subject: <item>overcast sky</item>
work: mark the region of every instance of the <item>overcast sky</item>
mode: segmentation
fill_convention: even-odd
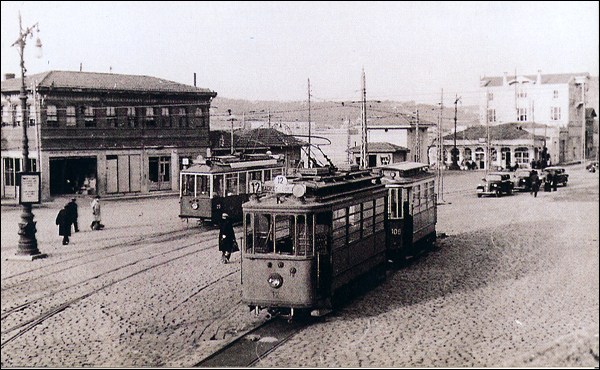
[[[19,36],[18,13],[20,9],[25,28],[38,22],[44,55],[41,59],[34,59],[35,37],[28,40],[24,57],[29,74],[53,70],[79,70],[81,62],[83,71],[149,75],[193,85],[193,74],[197,72],[197,86],[215,90],[220,97],[254,100],[307,100],[307,81],[310,77],[312,96],[315,101],[360,99],[361,69],[365,69],[367,99],[414,100],[424,102],[438,102],[443,87],[446,103],[456,94],[463,96],[464,102],[473,104],[481,76],[500,76],[505,72],[522,74],[588,72],[597,77],[599,66],[599,2],[222,2],[33,2],[1,1],[1,73],[19,73],[19,57],[16,48],[11,46]]]

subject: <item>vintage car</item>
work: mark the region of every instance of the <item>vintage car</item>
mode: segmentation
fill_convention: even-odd
[[[594,172],[598,171],[599,161],[595,160],[594,161],[590,161],[586,166],[586,170],[593,173]]]
[[[526,169],[518,169],[514,172],[513,176],[514,190],[525,191],[530,191],[531,187],[530,174],[532,170]]]
[[[565,167],[556,166],[551,166],[543,169],[541,177],[545,183],[548,179],[548,175],[550,174],[554,177],[556,177],[556,181],[557,185],[567,186],[568,178],[569,176],[566,172]]]
[[[509,173],[501,172],[490,172],[482,179],[482,183],[478,184],[476,190],[478,198],[484,195],[494,195],[498,197],[503,194],[512,194],[514,186],[513,182]]]

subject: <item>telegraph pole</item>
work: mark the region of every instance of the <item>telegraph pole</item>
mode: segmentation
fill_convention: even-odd
[[[461,98],[456,95],[456,98],[454,103],[455,107],[454,124],[454,146],[452,150],[451,149],[452,160],[452,164],[450,165],[450,169],[455,170],[461,169],[460,168],[458,164],[458,159],[459,151],[456,145],[457,123],[457,105]]]
[[[416,153],[415,154],[415,161],[420,163],[421,159],[420,161],[421,155],[420,157],[421,151],[420,139],[419,128],[419,111],[420,110],[416,109],[416,138],[415,136],[416,142],[415,149]]]
[[[368,155],[367,132],[367,124],[366,101],[366,80],[364,68],[362,70],[362,107],[361,111],[362,115],[361,148],[361,159],[360,168],[365,170],[368,166]]]
[[[445,166],[444,150],[443,127],[443,87],[441,90],[440,115],[438,126],[438,141],[439,145],[438,160],[438,193],[440,197],[438,203],[444,203],[443,194],[444,190],[443,185],[443,171],[442,167]]]

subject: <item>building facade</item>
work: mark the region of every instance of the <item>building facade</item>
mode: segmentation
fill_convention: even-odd
[[[484,124],[497,125],[510,123],[529,131],[534,135],[542,135],[546,138],[542,143],[546,148],[553,163],[563,163],[581,160],[582,156],[593,159],[597,154],[597,140],[594,140],[594,129],[597,125],[595,114],[598,100],[597,77],[593,77],[588,73],[543,74],[539,70],[536,75],[507,75],[496,77],[483,77],[480,81],[481,98],[480,105],[480,122]],[[538,147],[534,150],[544,150]]]
[[[22,169],[22,125],[27,124],[31,169],[41,173],[42,200],[55,196],[75,193],[106,194],[146,193],[159,190],[177,190],[179,171],[186,160],[205,153],[209,145],[209,107],[217,92],[149,76],[63,71],[50,71],[26,77],[28,98],[29,122],[22,122],[19,95],[22,81],[8,75],[1,84],[2,100],[2,197],[14,197],[17,193],[16,174]]]

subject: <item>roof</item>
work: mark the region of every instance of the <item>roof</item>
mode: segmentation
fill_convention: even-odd
[[[393,153],[398,152],[407,152],[411,151],[408,148],[390,143],[386,142],[368,142],[368,151],[371,152],[380,152],[378,153],[387,152]],[[361,150],[361,146],[354,146],[348,150],[353,153],[360,152]]]
[[[234,147],[238,149],[245,148],[248,150],[257,149],[266,149],[276,147],[300,147],[308,144],[303,141],[298,139],[291,135],[288,135],[272,128],[259,128],[248,130],[238,130],[234,131]],[[223,130],[212,130],[209,134],[212,149],[223,148],[231,148],[231,132]]]
[[[576,73],[554,74],[541,74],[541,84],[564,84],[569,83],[570,80],[576,76],[590,76],[590,74],[586,72],[581,73]],[[481,77],[481,86],[486,87],[502,86],[503,82],[504,76],[494,76],[490,77]],[[509,82],[514,80],[519,77],[523,77],[530,80],[534,82],[537,81],[537,74],[533,75],[507,75],[506,78]]]
[[[397,112],[399,113],[393,113],[385,114],[381,116],[374,116],[368,118],[367,125],[369,128],[375,126],[416,126],[416,117],[412,114]],[[437,124],[422,118],[419,118],[419,123],[420,127],[425,128],[429,126],[433,126]]]
[[[496,140],[508,140],[527,139],[531,139],[531,133],[525,130],[525,128],[531,127],[531,123],[521,122],[512,123],[511,123],[489,126],[489,134],[491,139]],[[475,126],[472,126],[456,134],[457,138],[463,140],[477,140],[487,137],[487,126],[479,125]],[[454,140],[454,133],[444,136],[444,140]],[[534,125],[538,127],[545,127],[542,125]],[[543,136],[535,135],[539,138],[543,138]]]
[[[192,93],[209,94],[216,97],[216,92],[210,90],[205,88],[199,88],[160,78],[142,75],[131,75],[108,73],[63,71],[49,71],[42,73],[26,76],[25,81],[28,87],[35,83],[37,88],[78,89],[109,91],[125,91],[148,92],[175,93]],[[0,82],[2,92],[19,91],[21,87],[21,78],[14,78]]]
[[[422,168],[428,168],[429,166],[430,165],[418,162],[396,162],[398,163],[394,163],[380,167],[382,169],[388,169],[395,170],[404,171]]]

